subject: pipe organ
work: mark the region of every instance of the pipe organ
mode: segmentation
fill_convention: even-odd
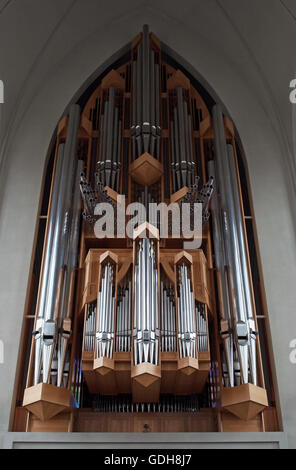
[[[27,413],[26,431],[53,429],[49,425],[63,416],[68,427],[72,416],[72,429],[80,431],[79,422],[85,408],[93,407],[92,421],[99,420],[103,412],[107,430],[112,413],[125,413],[132,421],[143,412],[155,430],[163,413],[182,415],[186,423],[186,413],[193,413],[195,426],[187,430],[224,430],[239,429],[266,430],[266,422],[276,424],[271,390],[267,391],[268,365],[261,352],[264,332],[257,317],[258,301],[250,257],[249,223],[253,215],[246,210],[236,134],[232,123],[219,104],[209,103],[196,88],[192,79],[163,53],[160,40],[146,27],[132,42],[128,56],[107,73],[82,101],[83,106],[72,104],[58,126],[47,212],[39,281],[35,294],[35,317],[22,407]],[[174,229],[185,206],[189,208],[190,217],[188,231],[192,229],[196,203],[201,204],[202,235],[198,238],[199,248],[184,249],[183,218],[179,232]],[[119,202],[123,195],[130,208],[136,203],[141,216],[132,227],[132,237],[118,229],[118,220],[131,225],[131,212],[123,213]],[[106,217],[105,224],[114,223],[114,236],[97,237],[95,227],[101,217]],[[167,218],[159,213],[160,203],[169,207]],[[166,232],[161,229],[165,220],[169,224]],[[134,423],[129,429],[138,430]]]

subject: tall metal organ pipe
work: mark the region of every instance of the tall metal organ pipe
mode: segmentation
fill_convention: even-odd
[[[132,286],[130,280],[125,286],[118,289],[117,314],[116,338],[115,351],[118,352],[130,352],[131,350],[131,291]]]
[[[96,324],[96,317],[97,307],[95,303],[92,303],[87,305],[87,316],[85,324],[84,345],[84,351],[90,352],[95,351],[95,346]]]
[[[177,294],[178,310],[178,329],[179,351],[180,358],[189,357],[196,358],[196,338],[195,313],[195,301],[188,272],[188,267],[184,264],[178,266],[178,290]]]
[[[196,322],[197,342],[197,348],[198,352],[204,352],[208,350],[207,328],[207,319],[205,313],[205,305],[199,302],[196,302]]]
[[[133,63],[133,119],[131,132],[133,151],[133,158],[136,159],[146,152],[158,159],[160,158],[160,139],[161,135],[160,122],[160,74],[159,65],[156,60],[156,53],[150,47],[150,40],[149,29],[146,24],[143,29],[142,40],[137,48],[137,55]]]
[[[101,288],[98,297],[97,309],[96,346],[96,357],[99,358],[103,357],[112,358],[113,356],[114,332],[115,299],[114,275],[115,277],[114,266],[110,262],[103,267],[103,274],[101,282]]]
[[[166,286],[162,281],[161,284],[161,352],[177,352],[177,346],[176,337],[177,333],[176,328],[176,319],[175,296],[175,290],[173,285]]]
[[[134,290],[135,294],[134,299],[134,330],[133,334],[134,338],[134,364],[136,365],[144,362],[148,362],[157,366],[159,361],[158,355],[159,347],[159,321],[158,298],[158,273],[156,264],[155,241],[144,238],[137,243],[137,263],[135,267]]]
[[[224,344],[224,352],[228,377],[232,388],[234,385],[234,381],[233,344],[233,322],[229,298],[229,289],[226,271],[226,266],[227,264],[225,250],[225,244],[223,230],[223,224],[222,213],[220,206],[217,184],[216,189],[213,194],[212,201],[212,212],[213,234],[213,239],[215,255],[215,263],[218,275],[220,279],[222,302],[220,316],[222,321],[226,321],[227,324],[221,332],[222,339]],[[214,161],[212,160],[208,162],[208,172],[217,182],[216,170]]]
[[[171,119],[171,144],[173,183],[174,192],[185,186],[191,187],[194,183],[195,173],[195,165],[193,152],[192,131],[192,122],[190,112],[190,106],[185,97],[185,93],[180,85],[176,89],[176,100]]]
[[[64,264],[65,265],[64,276],[64,287],[61,305],[61,313],[58,319],[58,326],[60,334],[58,344],[58,363],[57,386],[61,386],[69,338],[71,334],[67,325],[67,331],[63,325],[63,320],[67,318],[70,320],[72,313],[74,293],[75,271],[77,267],[78,256],[78,248],[80,232],[81,206],[80,190],[79,189],[80,176],[82,171],[84,162],[79,159],[77,166],[74,182],[74,188],[72,196],[72,217],[71,224],[69,227],[69,242],[67,246]]]
[[[234,294],[233,311],[235,329],[234,334],[235,344],[241,371],[241,379],[243,383],[248,383],[249,379],[249,365],[250,367],[250,380],[253,384],[257,384],[256,355],[256,336],[254,316],[251,299],[251,291],[249,275],[247,267],[247,263],[245,241],[244,237],[242,215],[240,207],[238,191],[238,185],[233,150],[232,146],[226,144],[224,125],[222,110],[220,105],[216,105],[213,109],[213,115],[217,172],[219,191],[223,225],[223,235],[227,265],[229,268],[230,278],[228,282],[233,283]],[[231,285],[228,285],[228,295],[231,296]]]
[[[248,338],[249,358],[250,373],[253,385],[257,385],[257,373],[256,350],[256,338],[258,334],[256,330],[255,324],[251,290],[251,286],[247,261],[247,253],[246,249],[243,225],[243,217],[240,204],[239,191],[236,168],[234,153],[232,145],[227,145],[230,178],[232,187],[234,208],[234,213],[236,218],[236,222],[238,237],[240,256],[242,268],[242,277],[245,295],[248,329],[249,334]]]
[[[41,282],[40,299],[38,306],[36,328],[33,334],[35,338],[35,356],[34,385],[38,383],[40,379],[41,367],[43,367],[42,379],[45,384],[50,381],[51,366],[58,337],[58,327],[60,323],[61,309],[65,298],[68,294],[68,285],[66,281],[65,273],[69,267],[66,265],[69,261],[67,254],[71,251],[70,245],[72,242],[75,252],[75,241],[70,239],[72,217],[79,217],[79,210],[76,214],[72,206],[73,198],[76,194],[76,180],[77,162],[76,157],[77,137],[80,120],[80,108],[77,104],[70,107],[66,144],[59,147],[53,186],[51,209],[48,222],[49,226],[46,243],[45,260]],[[64,357],[60,356],[59,364],[61,377]],[[75,198],[76,202],[80,199]]]
[[[108,100],[105,101],[104,107],[104,111],[101,118],[100,135],[99,158],[97,164],[98,176],[103,186],[108,186],[118,192],[119,188],[121,163],[121,148],[122,126],[122,122],[120,118],[120,102],[118,105],[118,97],[116,97],[116,90],[112,85],[109,89]]]

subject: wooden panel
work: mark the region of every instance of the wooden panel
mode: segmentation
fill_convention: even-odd
[[[28,413],[26,409],[22,407],[16,407],[14,419],[13,428],[13,432],[25,432],[26,430],[27,421]]]
[[[265,428],[265,432],[278,432],[279,430],[278,420],[277,416],[277,412],[275,407],[268,407],[270,408],[266,408],[263,412],[263,419]]]
[[[247,421],[242,420],[230,413],[226,412],[222,412],[221,414],[222,428],[222,432],[262,432],[263,430],[261,415],[257,416],[251,420]]]
[[[181,87],[184,89],[189,90],[190,88],[190,81],[179,69],[175,71],[175,72],[167,81],[167,89],[169,90],[173,90],[177,88],[177,87]]]
[[[217,432],[217,426],[216,411],[209,409],[202,410],[196,413],[98,413],[88,409],[83,410],[77,410],[74,423],[74,432],[167,432]],[[148,425],[148,428],[143,426]]]
[[[30,415],[29,425],[28,428],[28,432],[72,432],[72,418],[71,413],[62,413],[47,421],[41,421],[36,418],[32,415]]]
[[[155,183],[160,179],[164,172],[163,164],[146,152],[138,158],[131,164],[129,168],[129,172],[133,180],[140,184],[144,186],[149,186]]]
[[[147,414],[146,417],[144,413],[134,417],[133,424],[133,432],[161,432],[161,423],[162,419],[161,418],[158,420]]]
[[[209,279],[209,272],[206,258],[202,250],[196,250],[193,254],[192,252],[193,260],[194,286],[195,290],[195,298],[200,302],[206,304],[211,311],[212,309],[210,298]]]
[[[84,307],[85,304],[93,302],[97,300],[98,289],[98,285],[100,262],[100,257],[109,250],[107,249],[101,248],[99,249],[90,249],[85,259],[84,278],[84,282],[82,300],[80,310]],[[131,261],[131,251],[127,249],[112,249],[112,253],[116,254],[118,257],[118,261],[119,273],[122,266],[128,265]]]

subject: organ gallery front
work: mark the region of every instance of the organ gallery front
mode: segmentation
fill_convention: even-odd
[[[23,327],[14,424],[14,430],[32,432],[178,432],[277,431],[278,423],[271,361],[267,312],[253,212],[244,155],[235,126],[223,106],[181,65],[164,50],[161,41],[145,26],[142,31],[131,43],[125,54],[96,78],[67,110],[58,124],[46,164]],[[194,231],[196,213],[199,221],[199,232]]]

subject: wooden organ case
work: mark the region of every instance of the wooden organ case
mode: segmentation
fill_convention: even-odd
[[[196,431],[274,431],[278,427],[268,360],[262,358],[261,348],[266,346],[266,336],[262,323],[266,317],[258,303],[250,247],[249,233],[253,223],[242,165],[233,124],[217,104],[207,102],[187,74],[162,52],[160,41],[146,27],[133,41],[128,58],[104,75],[82,106],[75,104],[58,125],[55,151],[52,157],[52,177],[47,185],[48,199],[45,218],[43,253],[40,262],[39,282],[30,288],[27,317],[35,315],[28,367],[23,366],[22,373],[26,375],[26,387],[20,378],[19,394],[24,401],[16,409],[14,430],[39,431],[185,432]],[[173,227],[179,211],[187,204],[192,215],[196,202],[201,209],[202,233],[195,240],[198,247],[185,248],[185,236]],[[140,204],[146,211],[143,219],[133,226],[131,216],[125,208],[134,203]],[[152,209],[161,203],[175,209],[168,212],[166,220]],[[105,237],[98,236],[99,225],[106,230]],[[100,224],[109,209],[113,215]]]

